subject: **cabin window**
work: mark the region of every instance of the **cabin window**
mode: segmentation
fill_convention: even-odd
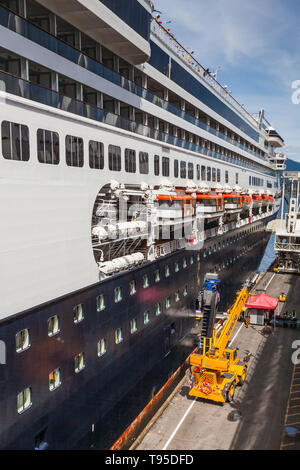
[[[29,348],[30,346],[30,338],[29,331],[28,329],[24,329],[16,334],[16,352],[21,352]]]
[[[229,174],[227,169],[225,172],[225,183],[227,184],[229,181]]]
[[[73,310],[73,317],[74,323],[80,323],[84,318],[83,306],[84,305],[80,304],[76,306],[75,306]]]
[[[206,181],[206,167],[202,165],[201,168],[201,179],[202,181]]]
[[[155,280],[156,284],[158,282],[160,282],[160,272],[161,271],[157,270],[155,272]]]
[[[186,285],[183,290],[183,296],[187,296],[188,292],[188,290],[187,285]]]
[[[84,352],[82,352],[75,356],[74,361],[74,369],[76,373],[78,373],[85,368],[85,365]]]
[[[181,161],[180,164],[180,178],[185,179],[186,177],[186,163],[185,161]]]
[[[99,312],[104,310],[105,308],[105,299],[104,294],[101,294],[96,297],[96,301],[97,311]]]
[[[117,146],[111,145],[110,144],[108,148],[109,158],[109,170],[114,171],[121,171],[121,148]]]
[[[158,316],[161,314],[162,310],[161,304],[159,303],[158,302],[155,306],[155,315]]]
[[[27,409],[32,405],[32,396],[31,389],[32,388],[28,387],[26,389],[21,392],[17,395],[17,410],[19,414],[23,412]]]
[[[187,266],[187,261],[185,257],[183,260],[183,268],[186,268]]]
[[[155,176],[159,176],[160,172],[160,168],[159,157],[160,156],[156,155],[154,157],[154,174]]]
[[[211,167],[207,167],[207,181],[210,182],[211,180]]]
[[[136,171],[136,154],[135,150],[129,149],[125,149],[125,171],[129,173],[135,173]]]
[[[148,288],[149,286],[149,282],[148,275],[144,275],[143,278],[143,288]]]
[[[149,311],[145,311],[144,314],[144,324],[148,324],[150,321],[150,313]]]
[[[131,280],[133,281],[130,281],[130,295],[134,295],[136,292],[136,284],[135,280]]]
[[[214,168],[212,168],[212,181],[215,182],[216,182],[216,169]]]
[[[180,299],[180,293],[178,289],[175,293],[175,300],[177,303]]]
[[[188,179],[193,179],[194,177],[194,168],[193,163],[188,163]]]
[[[106,340],[103,338],[99,340],[97,344],[97,353],[98,357],[99,357],[103,356],[106,352]]]
[[[149,172],[149,157],[148,153],[144,152],[139,152],[139,168],[140,174],[148,174]]]
[[[130,328],[131,334],[135,333],[137,330],[137,319],[135,318],[131,320],[130,323]]]
[[[122,291],[121,287],[116,287],[114,290],[114,297],[115,303],[117,303],[121,301],[122,299]]]
[[[38,129],[37,134],[37,141],[38,161],[41,163],[52,164],[56,165],[59,164],[59,137],[58,133],[49,131],[48,130]]]
[[[52,391],[58,388],[61,384],[61,372],[60,368],[55,368],[49,375],[49,390]]]
[[[193,265],[194,263],[194,258],[192,255],[190,259],[190,264]]]
[[[170,276],[170,271],[169,266],[166,266],[165,269],[165,276],[166,278]]]
[[[236,182],[237,186],[239,182],[239,176],[237,172],[236,174]]]
[[[29,71],[29,81],[41,86],[45,88],[51,89],[51,72],[49,69],[44,67],[39,64],[29,61],[28,67]],[[26,19],[29,19],[28,15]]]
[[[197,180],[200,180],[201,176],[200,170],[200,166],[198,163],[196,166],[197,178]]]
[[[175,160],[174,161],[174,177],[176,177],[176,179],[179,175],[179,163],[177,159]]]
[[[117,328],[119,329],[115,330],[115,342],[116,344],[120,344],[123,340],[123,337],[122,328]]]
[[[170,170],[169,169],[169,158],[167,157],[162,157],[162,175],[166,177],[169,177]]]
[[[2,154],[5,159],[23,161],[29,161],[29,130],[27,126],[6,121],[2,121]]]
[[[102,142],[93,141],[89,141],[89,164],[90,168],[95,169],[103,169],[104,167],[104,146]]]
[[[78,137],[67,135],[66,138],[66,162],[68,166],[79,167],[83,167],[84,160],[83,159],[83,139]]]
[[[171,299],[169,295],[166,299],[165,303],[166,309],[170,308],[171,304]]]
[[[219,169],[217,169],[217,182],[219,182],[220,184],[221,180],[221,170]]]
[[[179,272],[179,264],[177,261],[175,264],[175,272]]]
[[[58,315],[54,315],[48,319],[48,336],[51,337],[55,335],[60,332],[60,324],[59,317]]]

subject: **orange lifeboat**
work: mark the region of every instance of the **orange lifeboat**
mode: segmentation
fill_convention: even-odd
[[[253,206],[256,207],[260,206],[262,203],[262,196],[261,196],[258,194],[253,194],[252,196],[253,202]]]
[[[229,194],[223,194],[224,202],[224,206],[225,210],[229,210],[230,211],[234,210],[234,211],[242,208],[242,196],[236,193],[233,193]]]
[[[243,208],[249,209],[251,207],[252,203],[252,197],[248,195],[242,195],[242,202]]]
[[[160,194],[155,198],[159,201],[159,205],[160,209],[166,208],[165,209],[167,212],[173,209],[178,210],[179,206],[180,206],[183,216],[194,215],[195,211],[195,202],[196,198],[194,196],[180,193],[175,194]],[[164,203],[168,203],[167,205]]]
[[[211,194],[197,194],[196,197],[197,210],[200,212],[208,213],[213,214],[213,213],[224,212],[224,207],[223,196],[224,195],[212,193],[214,194],[209,193]]]
[[[268,205],[269,203],[269,195],[265,194],[262,194],[262,205]]]

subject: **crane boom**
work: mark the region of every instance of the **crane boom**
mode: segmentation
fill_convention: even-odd
[[[238,320],[248,298],[248,294],[246,289],[242,289],[239,293],[234,303],[228,311],[229,316],[223,329],[220,335],[215,342],[214,347],[219,350],[219,355],[221,356],[224,350],[227,346],[230,339],[232,333]]]

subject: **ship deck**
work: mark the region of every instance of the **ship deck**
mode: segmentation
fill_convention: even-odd
[[[270,335],[263,335],[263,327],[252,325],[247,328],[238,322],[232,337],[232,345],[239,348],[239,354],[241,358],[246,354],[251,353],[247,378],[243,388],[237,387],[234,402],[222,405],[189,397],[187,381],[183,379],[177,388],[177,392],[170,397],[168,405],[161,414],[157,413],[155,422],[144,436],[136,441],[132,448],[139,450],[256,450],[300,449],[300,431],[293,437],[288,437],[285,427],[290,426],[300,430],[300,365],[292,365],[292,342],[300,338],[298,329],[276,327]],[[300,300],[300,277],[293,275],[275,274],[268,271],[256,288],[256,294],[264,290],[270,295],[277,296],[282,292],[288,293],[286,302],[279,305],[281,310],[297,310]],[[237,421],[231,421],[232,411],[237,411],[239,416]]]

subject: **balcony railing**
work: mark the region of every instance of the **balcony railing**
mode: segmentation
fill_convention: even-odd
[[[287,251],[300,252],[300,246],[299,244],[289,243],[282,243],[276,242],[275,245],[275,250],[282,251]]]
[[[163,132],[126,119],[118,115],[105,111],[102,109],[40,86],[6,72],[0,71],[0,79],[3,83],[2,89],[9,93],[58,109],[116,127],[132,132],[179,147],[206,155],[222,161],[230,163],[246,168],[252,169],[254,167],[244,162],[224,155],[170,135]],[[268,176],[269,172],[263,172]]]
[[[49,33],[41,29],[19,16],[0,6],[0,24],[55,53],[101,77],[129,91],[196,126],[256,157],[266,161],[264,157],[221,132],[214,129],[203,122],[166,101],[154,95],[146,89],[139,86],[110,69],[73,47]]]
[[[207,71],[177,40],[154,18],[151,25],[151,32],[166,44],[168,48],[172,50],[180,59],[182,61],[182,56],[181,52],[184,52],[185,56],[189,58],[190,62],[184,61],[184,64],[188,66],[202,78],[224,99],[224,98],[249,122],[257,128],[257,121],[245,109],[241,104],[237,102],[217,80],[210,74]]]

